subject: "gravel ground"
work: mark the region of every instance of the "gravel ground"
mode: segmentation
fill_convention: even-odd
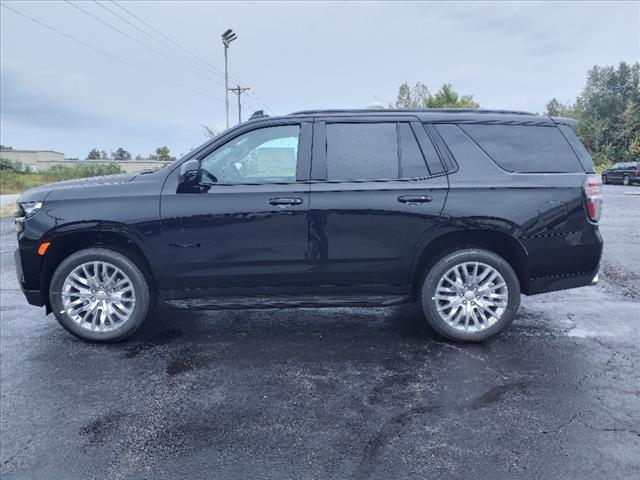
[[[40,309],[28,306],[17,288],[12,256],[16,241],[10,218],[1,220],[0,363],[0,466],[3,479],[98,478],[280,479],[513,478],[636,479],[640,466],[640,197],[623,195],[629,188],[605,185],[605,206],[602,230],[606,246],[599,286],[524,298],[516,321],[500,337],[481,345],[447,344],[423,327],[416,306],[369,309],[308,309],[193,313],[160,308],[156,318],[130,341],[112,346],[89,345],[72,337]]]

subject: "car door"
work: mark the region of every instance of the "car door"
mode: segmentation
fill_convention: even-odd
[[[160,289],[169,290],[263,287],[305,283],[309,278],[309,267],[307,259],[309,190],[308,181],[310,163],[312,126],[310,122],[278,122],[240,127],[231,138],[226,134],[223,143],[215,141],[212,147],[199,154],[201,177],[200,191],[180,194],[176,174],[165,183],[161,200],[162,231],[167,269]]]
[[[435,149],[423,125],[414,117],[375,118],[371,117],[340,119],[329,118],[315,120],[314,132],[310,206],[310,258],[312,262],[312,281],[317,284],[401,286],[408,284],[415,253],[424,238],[437,222],[443,209],[448,187],[448,180]]]
[[[621,182],[623,182],[625,176],[627,176],[630,178],[634,175],[635,171],[635,164],[632,162],[627,162],[625,163],[624,163],[620,173],[621,175]]]
[[[622,183],[622,179],[623,175],[622,174],[623,164],[619,163],[617,163],[612,166],[611,172],[608,176],[613,182],[614,183]]]

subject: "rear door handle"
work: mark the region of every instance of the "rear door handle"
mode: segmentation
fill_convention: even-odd
[[[286,206],[299,205],[303,203],[303,199],[301,198],[273,198],[269,200],[269,204],[271,205],[278,206]]]
[[[403,196],[399,196],[398,201],[402,203],[412,204],[425,203],[431,202],[433,199],[433,197],[429,195],[407,195]]]

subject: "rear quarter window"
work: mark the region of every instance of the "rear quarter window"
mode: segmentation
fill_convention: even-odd
[[[561,131],[575,152],[585,171],[589,173],[594,173],[593,161],[588,152],[571,127],[567,125],[558,125]]]
[[[576,154],[559,128],[555,126],[493,125],[477,124],[467,124],[458,126],[492,158],[495,163],[503,169],[510,172],[525,173],[568,173],[585,171]]]

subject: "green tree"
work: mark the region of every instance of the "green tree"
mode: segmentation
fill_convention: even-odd
[[[434,95],[429,97],[426,103],[427,108],[479,108],[480,106],[477,102],[473,101],[473,95],[466,95],[459,97],[458,93],[453,90],[451,84],[446,84]]]
[[[466,95],[460,96],[453,88],[451,84],[444,84],[441,89],[432,96],[426,84],[421,82],[417,82],[414,87],[410,87],[405,81],[399,88],[395,104],[395,108],[480,108],[479,103],[475,102],[472,95]]]
[[[97,160],[101,158],[101,154],[99,150],[97,148],[93,148],[88,154],[86,158],[89,160]]]
[[[403,108],[410,109],[423,108],[430,95],[428,88],[423,82],[417,82],[413,88],[411,87],[405,82],[399,88],[395,104],[395,108]]]
[[[562,114],[578,119],[576,133],[590,153],[598,166],[614,162],[637,160],[640,141],[640,63],[636,62],[632,65],[622,62],[616,66],[595,66],[588,71],[585,85],[574,105],[567,105],[567,111]],[[547,106],[547,113],[556,112],[549,106],[555,107],[551,100]]]
[[[130,153],[121,147],[119,147],[112,155],[112,159],[115,161],[128,161],[132,159],[131,153]]]
[[[170,155],[170,149],[166,146],[161,146],[163,147],[158,147],[153,155],[150,155],[150,158],[154,160],[165,161],[174,161],[176,158]]]
[[[106,160],[111,158],[110,157],[109,155],[105,150],[101,150],[100,153],[100,159]]]
[[[9,171],[17,173],[21,173],[24,169],[22,163],[18,161],[14,161],[4,158],[0,158],[0,171],[6,172]]]
[[[564,104],[555,98],[552,98],[546,105],[545,111],[545,115],[551,116],[562,117],[566,117],[573,118],[577,115],[572,105],[568,104]]]

